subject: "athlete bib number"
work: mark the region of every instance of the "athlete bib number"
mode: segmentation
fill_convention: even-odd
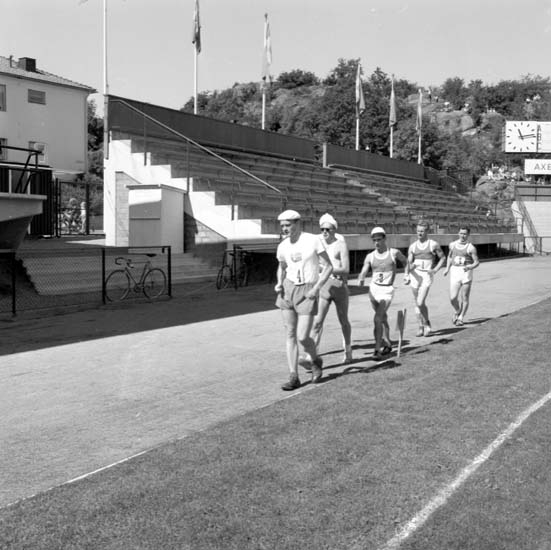
[[[453,265],[457,266],[461,266],[465,265],[465,260],[466,260],[464,256],[455,256],[453,259]]]
[[[390,285],[392,280],[393,274],[392,270],[388,272],[378,272],[374,273],[373,280],[374,283],[380,285]]]
[[[432,268],[432,259],[416,259],[414,262],[414,266],[418,269],[423,271],[427,271]]]

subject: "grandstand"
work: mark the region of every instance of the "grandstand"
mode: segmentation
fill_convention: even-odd
[[[274,250],[280,238],[276,221],[277,213],[287,207],[301,211],[305,230],[317,232],[319,216],[329,211],[340,221],[339,231],[346,235],[350,250],[368,250],[371,246],[369,231],[376,224],[387,228],[391,245],[404,248],[409,245],[416,222],[421,218],[429,221],[443,246],[455,239],[458,224],[470,224],[474,243],[518,247],[523,238],[516,227],[505,226],[493,216],[482,214],[460,182],[440,177],[433,171],[416,164],[326,144],[322,146],[312,141],[215,120],[124,98],[110,96],[109,119],[111,139],[105,177],[105,219],[106,245],[138,245],[129,232],[132,221],[133,190],[142,190],[139,196],[140,209],[151,200],[148,217],[155,217],[155,228],[166,223],[153,214],[155,199],[144,194],[147,188],[179,189],[183,195],[184,236],[171,235],[174,250],[219,259],[220,247],[234,244],[251,249]]]

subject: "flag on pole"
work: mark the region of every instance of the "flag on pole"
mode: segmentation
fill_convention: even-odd
[[[355,86],[356,112],[356,116],[359,117],[365,110],[365,103],[361,79],[361,67],[360,63],[358,63],[356,79]]]
[[[268,15],[266,12],[265,16],[264,33],[263,58],[262,69],[262,89],[264,89],[267,82],[271,82],[271,77],[270,72],[272,60],[271,36],[270,27],[268,20]]]
[[[389,122],[389,126],[392,128],[397,124],[396,109],[394,86],[393,78],[392,76],[391,85],[390,105]]]
[[[422,128],[422,92],[420,88],[419,91],[419,96],[417,109],[416,130],[420,135]]]
[[[192,42],[195,46],[196,52],[199,53],[201,52],[201,29],[199,11],[199,0],[195,0],[194,17],[193,25]]]

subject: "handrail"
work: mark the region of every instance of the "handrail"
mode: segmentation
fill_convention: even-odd
[[[238,171],[262,184],[272,190],[282,195],[282,191],[273,186],[267,182],[219,155],[213,151],[181,133],[177,131],[137,108],[120,99],[109,99],[109,101],[120,103],[124,105],[131,110],[137,113],[171,133],[183,139],[208,154],[215,157]]]
[[[514,193],[514,197],[519,207],[520,213],[522,217],[522,223],[526,225],[530,233],[529,238],[538,239],[538,234],[528,211],[524,203],[522,196],[518,193],[515,187]]]

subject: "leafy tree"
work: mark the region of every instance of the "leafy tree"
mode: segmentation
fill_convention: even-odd
[[[458,77],[451,78],[448,78],[443,84],[441,88],[442,98],[447,101],[456,109],[461,109],[465,103],[468,95],[468,91],[464,84],[464,80]]]
[[[319,84],[319,79],[314,73],[297,69],[292,71],[281,73],[277,79],[276,82],[279,87],[285,89],[292,89],[304,86],[311,86]]]

